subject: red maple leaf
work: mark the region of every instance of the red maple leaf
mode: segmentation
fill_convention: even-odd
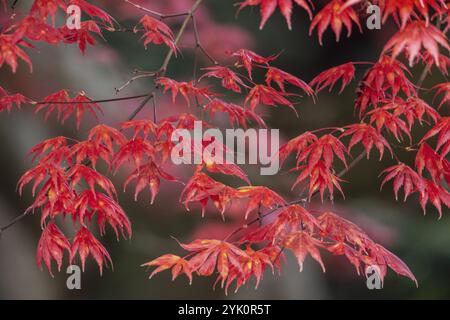
[[[13,73],[16,73],[18,65],[18,59],[22,60],[28,64],[31,73],[33,69],[31,60],[27,54],[23,51],[22,47],[34,48],[33,46],[27,42],[13,35],[0,33],[0,69],[4,63],[9,65]]]
[[[193,82],[179,82],[169,78],[165,77],[157,78],[157,85],[164,87],[164,93],[170,90],[172,94],[173,103],[174,104],[179,93],[184,97],[189,107],[191,97],[195,97],[198,99],[205,99],[209,100],[217,94],[212,92],[207,88],[199,88],[195,87]]]
[[[227,114],[231,125],[235,126],[240,125],[245,128],[247,128],[249,122],[252,121],[262,127],[267,127],[264,121],[259,115],[252,111],[232,103],[228,103],[219,99],[214,99],[203,106],[203,109],[209,113],[211,119],[213,119],[218,112],[225,113]]]
[[[329,87],[330,93],[334,87],[339,80],[342,80],[342,85],[340,91],[341,94],[355,76],[355,67],[353,61],[339,66],[334,67],[321,73],[310,82],[310,86],[315,88],[316,94],[328,87]]]
[[[120,131],[114,128],[104,125],[97,125],[89,131],[88,140],[93,141],[97,145],[104,145],[111,152],[113,152],[113,143],[119,146],[124,145],[127,141]]]
[[[204,216],[207,205],[210,199],[223,216],[231,201],[235,196],[236,190],[221,183],[216,181],[204,173],[196,172],[192,178],[187,183],[180,196],[180,201],[184,204],[187,211],[190,211],[189,206],[190,202],[199,202],[202,209],[202,216]]]
[[[432,24],[427,24],[423,21],[415,21],[410,23],[403,29],[397,32],[387,43],[384,48],[383,53],[384,54],[391,51],[394,59],[404,52],[409,60],[410,66],[413,66],[420,54],[422,49],[430,55],[434,59],[434,63],[439,67],[439,45],[443,47],[450,52],[450,46],[444,33],[443,33]]]
[[[75,158],[75,164],[81,164],[85,162],[85,161],[89,161],[95,169],[98,159],[102,159],[109,166],[111,165],[111,161],[112,155],[111,151],[104,145],[99,145],[93,141],[82,141],[72,146],[70,156]]]
[[[134,132],[133,139],[138,137],[141,132],[142,134],[142,138],[144,139],[148,139],[149,135],[155,135],[157,132],[157,126],[153,121],[143,119],[145,120],[134,120],[125,122],[121,124],[121,126],[122,130],[133,129]]]
[[[34,0],[33,4],[30,10],[31,15],[36,13],[41,19],[46,19],[49,15],[52,19],[54,25],[58,9],[64,10],[65,11],[67,6],[64,0]]]
[[[227,67],[217,66],[212,67],[204,68],[201,70],[208,71],[198,80],[200,81],[204,78],[214,77],[222,80],[222,86],[227,89],[233,91],[240,94],[242,90],[241,87],[247,87],[240,77],[234,72]]]
[[[262,29],[266,23],[275,11],[278,6],[286,21],[288,25],[289,30],[293,29],[292,28],[292,24],[291,22],[293,10],[293,1],[299,6],[306,10],[311,20],[312,18],[312,9],[313,5],[310,0],[245,0],[239,4],[238,12],[248,6],[260,6],[261,18],[260,29]]]
[[[370,125],[364,123],[351,125],[346,127],[346,131],[340,137],[352,136],[348,146],[349,153],[356,144],[361,143],[364,147],[369,160],[371,149],[376,146],[380,154],[380,162],[383,157],[385,148],[389,150],[393,157],[393,150],[388,142],[379,131]]]
[[[242,199],[246,199],[247,202],[245,212],[245,219],[247,219],[250,213],[255,210],[261,211],[263,209],[273,209],[286,204],[286,201],[278,194],[272,190],[266,187],[260,186],[247,186],[238,188],[235,197]]]
[[[322,243],[318,240],[314,238],[306,232],[299,231],[287,235],[283,240],[281,244],[285,248],[289,249],[293,252],[297,259],[298,263],[300,267],[300,273],[303,269],[303,264],[305,259],[308,254],[321,265],[323,272],[325,272],[325,267],[320,254],[318,247],[322,246]]]
[[[251,79],[252,79],[252,75],[253,67],[256,66],[263,66],[268,67],[270,62],[276,59],[279,56],[264,57],[259,55],[252,51],[245,49],[241,49],[231,54],[233,55],[232,56],[236,57],[240,60],[239,61],[244,67],[247,71],[250,78]]]
[[[441,152],[441,157],[445,157],[450,151],[450,117],[444,117],[440,119],[440,120],[422,139],[420,143],[421,145],[425,141],[433,137],[437,136],[437,145],[436,150]]]
[[[11,95],[5,90],[0,86],[0,112],[7,110],[7,112],[11,112],[11,111],[14,105],[15,106],[19,109],[21,108],[21,105],[30,102],[30,99],[21,94],[13,94]]]
[[[80,7],[82,12],[88,15],[92,18],[96,18],[100,20],[103,23],[111,27],[113,26],[114,19],[106,12],[98,7],[91,4],[86,1],[82,0],[70,0],[71,5],[76,5]]]
[[[400,162],[399,164],[388,168],[381,173],[386,175],[382,183],[381,188],[385,185],[388,181],[393,180],[393,184],[395,196],[396,200],[398,200],[398,192],[403,186],[404,190],[404,202],[413,192],[419,192],[422,194],[424,190],[424,180],[415,170],[408,166]]]
[[[95,39],[91,33],[96,34],[103,38],[101,30],[97,23],[91,20],[81,22],[81,26],[80,29],[70,29],[66,26],[63,26],[60,31],[64,38],[64,43],[70,44],[77,43],[80,51],[84,56],[86,49],[88,43],[92,46],[95,45]]]
[[[129,239],[132,234],[131,224],[127,216],[121,207],[113,199],[102,193],[96,191],[86,190],[81,193],[77,198],[74,206],[76,211],[76,216],[73,217],[78,219],[81,225],[85,225],[85,219],[92,221],[94,215],[97,215],[97,221],[101,235],[105,235],[105,227],[106,221],[112,227],[116,235],[117,239],[119,239],[118,231],[120,230],[124,239],[128,235]]]
[[[345,3],[345,0],[332,0],[315,16],[311,24],[310,29],[310,36],[317,26],[318,31],[319,41],[320,45],[323,45],[323,34],[330,25],[335,34],[337,42],[339,42],[343,26],[347,27],[347,36],[350,37],[352,30],[352,24],[355,24],[359,29],[362,34],[362,28],[357,14],[354,9],[348,6],[344,7]]]
[[[82,270],[85,271],[85,266],[86,258],[91,254],[98,265],[100,270],[100,274],[102,275],[103,269],[103,265],[108,265],[108,261],[112,266],[112,261],[110,256],[106,249],[103,246],[92,234],[86,227],[81,227],[76,234],[73,241],[71,248],[71,255],[70,259],[72,264],[72,262],[78,252],[81,260],[82,266]]]
[[[297,111],[292,103],[285,97],[288,94],[275,90],[274,88],[262,85],[255,85],[251,90],[247,96],[245,102],[246,105],[249,105],[251,110],[254,111],[258,105],[274,106],[275,107],[279,105],[286,106],[290,108],[298,115]]]
[[[174,177],[165,172],[152,161],[142,166],[134,171],[127,179],[124,184],[124,191],[132,180],[137,180],[136,185],[134,198],[137,202],[138,195],[144,188],[149,187],[151,194],[151,203],[152,205],[159,191],[160,183],[161,178],[173,182],[177,181]]]
[[[302,80],[286,72],[274,67],[268,67],[268,70],[266,74],[266,84],[270,87],[272,82],[275,82],[279,87],[282,92],[285,92],[285,82],[286,82],[301,89],[309,96],[314,97],[315,94],[313,89],[305,82]]]
[[[49,222],[46,226],[43,231],[37,247],[36,261],[39,268],[41,268],[43,261],[52,276],[51,261],[54,260],[57,262],[58,271],[61,271],[63,256],[66,250],[70,256],[71,250],[70,242],[60,230],[53,222]]]
[[[172,281],[176,279],[180,274],[185,274],[188,278],[191,285],[192,281],[192,272],[188,262],[184,259],[178,256],[171,254],[167,254],[162,256],[144,264],[141,266],[150,267],[158,267],[150,274],[150,278],[151,278],[158,273],[172,268]]]
[[[144,40],[144,45],[146,48],[148,44],[152,43],[158,45],[164,44],[170,48],[176,55],[178,51],[172,31],[165,23],[152,17],[145,15],[134,28],[134,32],[138,31],[141,26],[144,30],[144,34],[142,37]]]

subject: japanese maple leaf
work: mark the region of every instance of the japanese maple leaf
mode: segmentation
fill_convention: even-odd
[[[382,90],[377,89],[371,86],[367,86],[363,81],[358,88],[356,94],[357,94],[357,98],[355,102],[355,110],[359,110],[359,117],[362,118],[367,115],[366,110],[371,106],[376,109],[381,103],[385,103],[389,96]]]
[[[394,116],[400,117],[401,116],[405,117],[407,121],[409,129],[411,130],[416,121],[421,125],[425,122],[428,123],[424,118],[431,119],[432,123],[437,123],[441,116],[436,110],[421,99],[413,96],[409,98],[405,101],[401,99],[395,99],[394,102],[384,106],[384,108],[392,108]]]
[[[389,91],[394,98],[402,91],[406,96],[416,96],[417,94],[415,86],[410,82],[407,76],[411,74],[407,67],[399,61],[388,56],[382,56],[378,62],[371,67],[365,76],[362,85],[372,87],[376,91],[382,91],[386,92]]]
[[[290,108],[298,115],[297,111],[292,103],[286,98],[286,94],[278,91],[270,87],[263,85],[255,85],[251,90],[247,96],[245,102],[246,105],[249,105],[251,110],[254,111],[258,105],[262,104],[263,105],[277,107],[275,106],[281,105],[286,106]]]
[[[81,164],[85,162],[85,161],[89,161],[95,169],[98,160],[100,159],[110,166],[111,164],[112,153],[106,146],[97,144],[93,141],[82,141],[72,146],[70,156],[75,158],[75,164]]]
[[[436,149],[437,151],[441,150],[441,157],[445,157],[450,151],[450,117],[444,117],[440,119],[440,120],[422,139],[420,143],[421,145],[425,141],[430,139],[433,137],[437,136],[437,145]]]
[[[53,220],[59,216],[74,215],[74,202],[76,195],[75,191],[71,189],[67,182],[64,182],[57,186],[54,185],[50,179],[44,183],[37,194],[34,203],[27,208],[26,212],[35,212],[39,209],[41,213],[41,227],[45,226],[47,219]]]
[[[68,172],[68,177],[71,181],[70,182],[71,187],[73,188],[77,185],[79,185],[81,180],[84,180],[94,195],[95,193],[95,187],[98,186],[108,193],[109,196],[112,197],[116,196],[116,191],[114,186],[111,181],[99,173],[95,170],[84,165],[78,164],[72,167]]]
[[[209,100],[217,94],[210,92],[208,88],[199,88],[195,87],[193,82],[179,82],[169,78],[165,77],[157,78],[157,85],[164,87],[164,93],[170,90],[172,94],[172,97],[174,104],[179,93],[184,97],[189,107],[191,97],[195,97],[199,99],[205,99]]]
[[[254,65],[255,66],[264,66],[268,67],[270,62],[274,60],[278,57],[277,55],[269,57],[264,57],[259,55],[252,51],[245,49],[241,49],[231,54],[233,55],[232,56],[236,57],[240,60],[239,61],[244,67],[247,71],[250,78],[251,80],[252,78],[252,74]]]
[[[33,162],[39,157],[43,155],[47,152],[51,153],[52,152],[57,151],[67,146],[67,140],[64,136],[61,136],[49,139],[48,139],[38,144],[32,148],[29,152],[27,156],[33,155],[32,162]]]
[[[389,150],[393,157],[393,151],[390,145],[380,132],[380,131],[370,125],[364,123],[351,125],[346,127],[346,131],[340,137],[352,136],[348,146],[349,153],[353,147],[361,142],[365,149],[368,159],[369,159],[372,148],[375,147],[377,148],[380,154],[380,162],[383,157],[385,148]]]
[[[131,182],[131,181],[136,180],[136,185],[134,198],[137,202],[138,194],[147,187],[151,188],[150,189],[151,195],[151,204],[153,204],[156,197],[159,191],[160,186],[161,178],[165,180],[174,182],[178,180],[164,171],[154,162],[150,161],[150,162],[142,166],[134,171],[127,179],[124,184],[124,191]]]
[[[450,102],[450,82],[445,82],[447,83],[442,83],[433,87],[433,90],[436,90],[435,96],[435,100],[439,95],[444,94],[442,99],[439,105],[439,109],[440,108],[445,104],[449,102]]]
[[[297,259],[298,263],[300,267],[300,273],[303,269],[303,264],[305,259],[308,254],[321,265],[323,272],[325,272],[325,267],[321,258],[320,252],[317,247],[322,245],[320,241],[314,238],[309,234],[300,230],[299,232],[292,233],[286,236],[282,243],[281,243],[283,247],[289,249],[293,252]]]
[[[339,66],[334,67],[321,73],[310,82],[310,86],[315,88],[316,94],[328,87],[331,92],[338,81],[342,79],[342,85],[340,91],[341,94],[344,90],[355,77],[355,67],[353,61]]]
[[[70,0],[70,4],[79,6],[82,12],[88,15],[92,18],[96,18],[103,22],[107,26],[112,27],[113,25],[114,19],[106,12],[98,7],[89,3],[89,2],[82,0]]]
[[[98,145],[104,145],[111,152],[113,152],[113,145],[115,144],[121,146],[125,144],[127,140],[120,131],[114,128],[104,125],[97,125],[96,127],[92,128],[89,132],[88,140],[92,141]]]
[[[42,163],[27,171],[20,179],[17,186],[18,191],[21,196],[22,194],[23,188],[28,184],[34,181],[32,189],[32,195],[35,197],[36,191],[40,184],[48,179],[48,181],[54,188],[56,192],[55,196],[60,193],[60,190],[65,190],[64,188],[67,184],[67,176],[65,171],[59,167],[54,164],[50,163]]]
[[[341,141],[337,138],[330,134],[328,134],[323,136],[316,141],[314,141],[307,147],[298,154],[297,163],[305,162],[310,170],[322,159],[327,168],[331,168],[333,164],[335,155],[341,160],[347,168],[346,155],[349,153],[347,149]]]
[[[56,45],[63,40],[63,36],[59,29],[55,28],[51,25],[48,24],[40,18],[28,16],[17,24],[12,26],[10,29],[14,29],[15,37],[26,37],[30,40],[35,41],[44,41],[52,45]]]
[[[92,46],[95,45],[95,39],[92,34],[96,34],[102,37],[101,29],[95,21],[90,20],[81,22],[81,29],[70,29],[66,26],[61,27],[61,32],[64,38],[64,43],[70,44],[77,43],[80,51],[84,56],[86,49],[88,43]]]
[[[439,67],[439,45],[441,46],[450,52],[450,46],[444,33],[431,24],[427,24],[422,21],[415,21],[410,23],[403,29],[399,31],[388,41],[383,50],[383,54],[391,52],[394,59],[404,52],[408,58],[410,66],[413,66],[417,59],[421,55],[421,51],[424,50],[422,54],[426,52],[433,58],[435,64]]]
[[[56,112],[57,120],[63,124],[72,116],[75,116],[77,130],[79,129],[83,118],[86,112],[89,112],[94,118],[98,120],[98,114],[102,113],[101,106],[94,102],[83,92],[80,93],[72,99],[67,91],[68,90],[61,90],[44,98],[42,102],[36,105],[35,113],[45,110],[45,119],[47,120],[50,115]]]
[[[49,15],[52,19],[54,25],[55,23],[56,16],[57,14],[59,9],[63,10],[65,11],[67,6],[64,0],[34,0],[33,4],[30,10],[31,15],[32,14],[36,14],[42,19],[46,19]]]
[[[33,69],[31,60],[27,54],[23,51],[22,47],[33,48],[33,46],[27,42],[13,35],[0,33],[0,69],[4,63],[9,65],[13,73],[16,73],[18,66],[18,59],[22,60],[28,64],[31,73]]]
[[[332,239],[337,242],[345,242],[363,250],[368,244],[371,245],[372,241],[364,231],[351,221],[347,220],[332,212],[325,212],[318,217],[317,220],[319,224],[322,236],[328,238]]]
[[[406,123],[401,119],[397,116],[390,112],[391,107],[388,104],[386,107],[374,109],[366,115],[370,118],[370,124],[375,124],[378,130],[386,129],[388,132],[392,133],[397,140],[400,142],[405,134],[410,140],[412,139],[410,131]]]
[[[155,135],[157,132],[157,126],[153,121],[144,119],[142,120],[134,120],[125,122],[121,124],[121,126],[122,130],[133,129],[134,132],[133,139],[139,136],[140,132],[142,134],[142,138],[144,139],[148,139],[149,135]]]
[[[227,278],[232,267],[236,268],[242,273],[242,267],[240,262],[240,258],[249,258],[245,252],[232,244],[223,241],[215,240],[203,240],[199,239],[194,241],[189,244],[180,244],[183,249],[195,254],[192,258],[189,259],[189,265],[192,270],[203,276],[209,276],[217,269],[223,286]]]
[[[235,197],[236,190],[221,183],[216,181],[207,175],[201,172],[196,172],[192,178],[187,183],[180,196],[180,202],[183,203],[187,211],[190,211],[189,204],[193,202],[199,202],[202,209],[202,216],[204,216],[207,205],[210,199],[218,210],[219,210],[222,216],[225,212],[232,199]]]
[[[7,112],[11,112],[12,108],[15,106],[20,109],[21,105],[30,102],[30,99],[21,94],[8,94],[0,85],[0,112],[6,110]]]
[[[278,194],[272,190],[266,187],[260,186],[248,186],[244,187],[241,187],[237,189],[236,197],[242,199],[246,199],[247,202],[245,212],[245,219],[247,219],[250,213],[255,210],[268,209],[273,209],[286,204],[286,201]]]
[[[425,213],[426,211],[426,207],[429,201],[437,210],[439,214],[439,218],[443,217],[442,216],[442,205],[444,205],[448,208],[450,208],[450,193],[443,187],[430,180],[425,180],[425,184],[424,191],[420,195],[420,203]]]
[[[272,82],[275,82],[279,87],[282,92],[285,92],[285,84],[286,82],[301,89],[309,96],[315,97],[313,96],[315,95],[314,91],[307,83],[300,79],[286,72],[274,67],[268,67],[268,70],[266,74],[266,84],[270,87]]]
[[[258,288],[260,282],[267,267],[270,267],[271,271],[274,272],[274,263],[277,263],[272,261],[271,251],[277,250],[278,254],[275,259],[279,260],[278,259],[281,252],[279,248],[275,247],[267,247],[263,249],[255,251],[249,245],[245,251],[245,252],[249,258],[241,257],[242,273],[237,269],[231,271],[229,275],[227,281],[225,288],[225,292],[227,295],[227,291],[231,283],[236,279],[236,292],[244,284],[253,276],[256,280],[255,289]]]
[[[249,122],[253,122],[257,124],[261,127],[267,127],[264,121],[259,115],[252,111],[232,103],[228,103],[222,100],[218,99],[214,99],[203,106],[203,109],[209,113],[211,120],[215,117],[216,113],[226,113],[228,116],[230,124],[233,126],[239,125],[245,128],[247,128]]]
[[[167,254],[162,256],[144,264],[141,266],[148,267],[158,267],[150,274],[150,278],[151,278],[158,273],[170,269],[172,270],[172,281],[176,279],[180,274],[185,274],[189,281],[191,285],[192,281],[192,272],[188,262],[184,259],[178,256],[171,254]]]
[[[201,70],[206,71],[199,80],[200,82],[203,78],[208,77],[206,78],[214,77],[222,80],[222,86],[227,89],[233,91],[240,94],[242,90],[241,87],[246,87],[245,83],[242,80],[238,75],[227,67],[217,66],[205,68]]]
[[[422,175],[425,168],[429,172],[434,182],[439,183],[443,177],[444,170],[443,165],[443,158],[434,151],[427,143],[423,143],[416,154],[416,158],[415,165],[419,174]]]
[[[344,7],[345,0],[333,0],[325,6],[319,13],[317,13],[312,22],[310,28],[310,36],[317,26],[318,31],[319,41],[320,45],[323,45],[323,40],[322,42],[323,34],[330,25],[335,34],[337,42],[339,42],[343,26],[346,27],[348,32],[347,36],[350,37],[352,30],[352,24],[355,24],[359,29],[362,34],[362,28],[359,19],[358,15],[352,7]]]
[[[304,208],[298,205],[293,205],[280,209],[280,212],[274,221],[266,225],[259,228],[255,231],[251,232],[243,237],[240,241],[243,243],[260,243],[266,241],[268,241],[273,244],[277,244],[290,233],[298,231],[301,228],[307,232],[313,234],[318,227],[318,223],[315,217]]]
[[[136,168],[140,168],[143,161],[147,159],[154,161],[155,159],[155,151],[154,147],[147,141],[139,137],[138,137],[131,140],[127,143],[123,145],[115,155],[113,160],[113,164],[116,174],[119,169],[127,160],[132,159]]]
[[[245,0],[239,4],[238,12],[248,6],[260,6],[261,18],[260,29],[262,29],[266,23],[273,14],[278,6],[279,10],[283,15],[288,25],[289,30],[293,29],[291,21],[293,10],[293,1],[299,6],[306,10],[311,20],[312,18],[312,11],[313,5],[310,0]]]
[[[425,187],[423,178],[418,174],[415,170],[403,163],[399,163],[399,164],[386,169],[382,173],[385,177],[382,183],[381,188],[385,185],[388,181],[393,180],[393,184],[395,196],[396,200],[398,200],[398,195],[399,191],[403,186],[404,190],[404,201],[408,200],[407,199],[412,193],[417,192],[423,193]]]
[[[428,23],[431,16],[430,12],[430,8],[437,12],[441,12],[446,6],[445,1],[439,0],[386,0],[383,9],[383,21],[385,22],[389,16],[393,16],[397,19],[400,18],[402,30],[406,26],[408,22],[417,17],[418,12],[426,21]]]
[[[58,91],[43,98],[41,102],[36,105],[34,110],[36,114],[40,112],[45,110],[44,115],[44,119],[47,120],[52,113],[56,112],[58,121],[61,121],[62,112],[67,106],[71,99],[67,89],[63,89]]]
[[[61,271],[63,256],[66,250],[70,256],[71,248],[70,243],[68,240],[58,227],[52,222],[50,222],[45,226],[38,244],[36,257],[36,261],[39,268],[41,268],[43,262],[44,262],[49,272],[53,276],[52,272],[51,265],[52,260],[56,260],[58,271]]]
[[[83,273],[85,269],[85,263],[88,256],[91,255],[94,259],[98,265],[100,270],[100,274],[102,275],[103,269],[103,265],[108,265],[108,261],[112,266],[112,261],[110,256],[106,249],[103,246],[92,234],[86,227],[81,227],[76,234],[73,240],[71,248],[71,257],[70,259],[72,263],[77,253],[79,254],[81,260]]]
[[[144,34],[142,37],[144,40],[144,45],[146,48],[148,44],[152,43],[158,45],[164,44],[170,48],[176,55],[178,51],[172,31],[165,23],[152,17],[145,15],[139,22],[139,24],[135,27],[134,31],[137,32],[141,26],[144,30]]]
[[[79,221],[81,225],[85,225],[85,219],[91,221],[96,214],[101,236],[105,234],[106,221],[112,227],[116,235],[117,239],[119,239],[119,229],[124,238],[128,237],[130,238],[132,234],[131,224],[127,216],[121,207],[110,197],[98,191],[86,190],[77,197],[75,204],[75,208],[76,212],[75,216]]]
[[[62,111],[61,116],[61,121],[63,125],[67,119],[73,115],[75,116],[77,129],[79,129],[82,119],[86,112],[89,112],[98,122],[98,114],[102,112],[102,108],[98,104],[94,102],[89,98],[88,98],[84,92],[81,92],[75,97],[70,101],[71,103],[67,105]]]
[[[300,166],[291,170],[292,171],[299,171],[300,173],[297,179],[292,187],[292,191],[298,185],[304,182],[308,182],[308,200],[311,201],[313,195],[319,192],[323,203],[324,199],[325,191],[328,191],[331,201],[335,200],[334,199],[334,189],[336,188],[344,196],[343,190],[340,184],[343,180],[336,176],[333,170],[328,166],[327,166],[323,160],[319,160],[313,167],[306,165]]]
[[[282,165],[289,156],[291,154],[295,151],[297,159],[301,153],[311,144],[318,140],[317,136],[310,132],[305,132],[305,133],[291,140],[279,149],[278,156]]]

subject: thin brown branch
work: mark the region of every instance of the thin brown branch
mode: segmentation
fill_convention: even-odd
[[[98,100],[93,100],[77,102],[63,101],[46,101],[32,102],[33,105],[52,104],[79,104],[100,103],[115,102],[131,100],[142,98],[148,96],[148,94],[143,94],[141,95],[131,96],[127,97],[117,98]]]

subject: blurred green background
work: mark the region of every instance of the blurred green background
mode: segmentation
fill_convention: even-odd
[[[172,282],[167,272],[148,280],[148,273],[139,265],[164,253],[180,251],[170,234],[187,243],[199,227],[217,226],[221,218],[213,212],[202,220],[197,209],[188,215],[176,201],[182,187],[164,184],[155,205],[150,206],[147,196],[135,204],[130,192],[118,196],[133,224],[134,234],[131,240],[116,241],[110,232],[103,242],[114,260],[114,271],[108,270],[100,278],[96,265],[90,260],[82,279],[82,291],[69,291],[66,287],[66,274],[62,272],[53,278],[45,271],[39,271],[35,262],[35,250],[40,234],[39,215],[28,217],[6,232],[0,240],[0,299],[30,298],[97,299],[242,299],[392,299],[437,299],[450,298],[450,218],[447,211],[439,222],[436,211],[430,208],[424,217],[416,197],[405,203],[395,203],[390,184],[380,193],[380,171],[396,162],[386,157],[380,164],[374,154],[370,161],[363,161],[345,177],[344,189],[347,201],[338,197],[332,208],[358,224],[374,238],[406,262],[417,278],[419,286],[390,272],[382,290],[369,291],[364,276],[358,276],[347,261],[323,253],[328,273],[322,274],[320,267],[308,258],[303,272],[299,274],[297,265],[290,255],[280,275],[267,274],[257,291],[251,284],[226,297],[221,289],[211,289],[215,279],[195,278],[191,287],[185,278]],[[75,46],[62,46],[55,48],[40,45],[30,55],[34,63],[33,75],[22,64],[15,76],[4,66],[0,71],[0,84],[11,92],[21,92],[37,100],[61,88],[86,91],[91,98],[107,98],[115,96],[114,90],[132,76],[133,69],[154,70],[160,65],[165,49],[152,47],[145,51],[137,35],[123,33],[105,33],[106,43],[101,40],[82,57]],[[248,33],[250,47],[264,56],[282,52],[275,65],[307,81],[327,68],[351,61],[376,61],[384,44],[396,29],[387,23],[379,32],[365,29],[362,35],[356,29],[350,39],[344,38],[337,44],[330,30],[326,32],[323,47],[319,46],[316,35],[308,36],[309,21],[306,13],[297,7],[294,11],[293,31],[289,31],[278,11],[262,31],[258,30],[260,16],[258,10],[245,9],[236,20],[233,1],[207,0],[208,14],[217,24],[239,26]],[[21,199],[15,191],[18,179],[32,164],[24,157],[30,148],[44,139],[60,135],[83,138],[87,130],[76,131],[73,125],[62,126],[52,121],[44,122],[41,115],[35,116],[27,105],[22,112],[0,114],[0,225],[4,225],[24,211],[31,202],[29,192]],[[306,98],[298,107],[300,117],[296,118],[288,108],[267,109],[266,120],[271,127],[280,129],[285,140],[306,131],[329,126],[337,127],[358,122],[353,113],[356,85],[355,81],[342,95],[321,93],[316,104]],[[282,171],[276,178],[251,175],[252,182],[270,186],[288,199],[294,199],[296,194],[289,189],[296,176]],[[170,64],[169,75],[177,79],[188,79],[192,76],[193,54],[188,50]],[[106,122],[114,124],[124,118],[138,102],[104,104]],[[209,49],[222,53],[233,35],[215,34],[206,23],[200,30],[200,36],[210,38]],[[140,12],[136,12],[127,19],[120,18],[122,11],[108,2],[103,2],[105,9],[116,17],[122,25],[133,26]],[[121,95],[125,96],[147,92],[151,81],[143,80],[132,85]],[[435,69],[423,84],[426,89],[444,80]],[[411,154],[399,152],[404,162],[412,162]],[[358,68],[357,80],[362,79],[366,66]],[[431,102],[430,92],[423,91],[423,98]],[[422,70],[418,68],[411,79],[418,79]],[[151,7],[156,1],[140,1]],[[151,116],[150,109],[141,116]],[[205,59],[201,66],[209,65]]]

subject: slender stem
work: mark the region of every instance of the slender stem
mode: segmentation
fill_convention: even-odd
[[[117,102],[121,101],[132,100],[142,98],[148,96],[148,94],[142,94],[144,95],[139,95],[127,97],[109,99],[97,100],[92,100],[79,102],[61,101],[43,101],[37,102],[31,103],[35,105],[50,104],[75,104],[73,103],[80,104],[98,103]]]
[[[26,216],[27,216],[27,212],[25,212],[15,218],[10,222],[6,225],[0,228],[0,239],[1,237],[3,232],[5,231],[14,225],[21,220]]]

